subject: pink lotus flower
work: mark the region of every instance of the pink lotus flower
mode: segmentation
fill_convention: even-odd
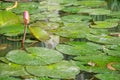
[[[25,25],[29,24],[29,18],[30,20],[29,13],[28,11],[24,11],[23,17],[24,19],[24,23]]]

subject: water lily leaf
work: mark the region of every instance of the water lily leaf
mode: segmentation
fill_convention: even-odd
[[[74,62],[62,61],[55,64],[51,64],[46,66],[26,66],[26,70],[31,74],[37,76],[46,76],[54,78],[69,79],[74,79],[76,75],[80,72],[79,67],[78,68]]]
[[[62,11],[70,13],[78,13],[80,10],[81,9],[77,6],[78,7],[74,6],[69,6],[71,7],[66,7],[62,9]]]
[[[107,6],[107,3],[105,1],[97,0],[85,0],[83,1],[78,1],[77,4],[88,7],[103,7]]]
[[[23,66],[11,63],[8,64],[0,63],[0,75],[4,76],[3,75],[17,76],[28,76],[29,74],[25,71]],[[8,78],[8,80],[9,80],[9,79]]]
[[[61,17],[62,20],[66,22],[78,22],[86,20],[90,20],[92,18],[88,16],[76,15],[69,15]]]
[[[120,43],[119,39],[120,39],[119,37],[114,37],[106,35],[96,35],[98,36],[89,34],[88,36],[87,34],[87,39],[91,41],[103,44],[119,44]]]
[[[117,18],[119,19],[120,17],[120,11],[113,11],[115,12],[111,12],[108,16],[112,17]]]
[[[98,78],[98,79],[105,80],[119,80],[120,78],[120,74],[116,73],[107,73],[109,74],[105,73],[107,74],[98,74],[94,76]]]
[[[0,11],[0,27],[2,27],[12,25],[20,24],[20,21],[17,15],[9,11]]]
[[[67,4],[71,4],[77,1],[78,0],[49,0],[49,3],[54,3]]]
[[[62,60],[63,59],[63,55],[60,53],[54,50],[40,47],[29,47],[31,48],[27,48],[27,51],[29,52],[27,52],[23,50],[14,50],[9,52],[6,56],[6,57],[8,60],[18,64],[25,65],[44,65],[58,62]]]
[[[20,80],[22,79],[12,77],[6,76],[0,76],[0,80]]]
[[[58,28],[59,26],[59,24],[58,23],[50,22],[41,21],[37,21],[37,22],[30,25],[31,26],[36,26],[41,28],[45,30],[49,30]]]
[[[95,43],[85,42],[68,42],[69,45],[67,45],[59,44],[56,48],[57,50],[65,54],[72,55],[89,55],[98,54],[101,52],[96,49],[100,49],[100,45],[94,44]],[[71,46],[70,47],[70,45],[71,45]],[[89,49],[89,50],[88,51],[88,49]]]
[[[65,26],[63,27],[58,28],[56,32],[54,33],[56,34],[63,37],[72,38],[85,38],[87,34],[91,33],[90,32],[90,28],[86,25],[82,24],[84,25],[80,25],[80,23],[72,23],[68,24],[70,23],[65,23]]]
[[[105,21],[96,21],[94,25],[90,25],[90,27],[95,28],[111,28],[119,26],[118,25],[118,23],[111,22]]]
[[[110,70],[106,67],[105,66],[103,67],[98,66],[94,65],[96,66],[91,66],[82,62],[78,61],[80,62],[76,61],[77,66],[81,67],[80,68],[80,70],[92,73],[107,73],[116,72],[111,70]]]
[[[111,65],[113,66],[111,67],[113,67],[117,70],[120,70],[120,63],[115,63]]]
[[[30,11],[28,12],[31,14],[32,14],[40,12],[39,8],[37,7],[39,7],[39,3],[33,2],[29,2],[25,3],[23,2],[19,2],[17,7],[11,10],[15,13],[18,14],[20,14],[24,12],[24,10]]]
[[[45,41],[49,39],[50,38],[48,33],[43,29],[42,29],[38,26],[29,26],[29,29],[33,36],[39,40],[44,42]]]
[[[3,27],[0,29],[0,34],[2,34],[6,36],[16,36],[24,33],[24,26],[22,25],[13,25],[9,26]],[[29,33],[28,29],[27,32],[28,33]]]
[[[96,63],[94,64],[98,67],[106,67],[107,69],[106,65],[111,62],[119,62],[119,60],[120,62],[119,57],[109,56],[101,54],[98,54],[98,55],[84,56],[78,56],[73,59],[80,61],[85,63],[83,64],[88,64],[89,62]]]
[[[88,14],[93,15],[106,15],[110,14],[111,11],[103,8],[98,8],[96,9],[91,9],[91,12]]]

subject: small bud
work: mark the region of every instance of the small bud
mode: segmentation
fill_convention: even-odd
[[[29,12],[28,11],[24,11],[23,17],[24,19],[24,23],[25,25],[29,24],[29,20],[30,16],[29,18]]]

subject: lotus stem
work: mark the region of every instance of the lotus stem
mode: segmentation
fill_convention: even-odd
[[[25,27],[24,28],[24,33],[22,41],[22,49],[25,49],[25,45],[24,44],[26,36],[27,29],[29,22],[29,12],[28,11],[24,11],[23,17],[24,19],[24,23]]]

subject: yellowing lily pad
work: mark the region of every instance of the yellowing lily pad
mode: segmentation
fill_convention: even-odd
[[[96,21],[95,24],[91,25],[90,26],[90,27],[95,28],[111,28],[119,26],[117,25],[119,24],[115,22],[103,21]]]
[[[50,38],[48,33],[46,33],[48,32],[38,26],[29,26],[29,29],[33,36],[39,40],[44,42],[45,41],[49,39]]]
[[[7,26],[12,25],[20,24],[20,21],[17,15],[9,11],[0,11],[0,28],[3,27]]]
[[[60,53],[54,50],[40,47],[29,47],[31,48],[27,48],[27,51],[29,52],[27,52],[23,50],[14,50],[9,52],[6,56],[6,57],[8,60],[17,64],[26,65],[45,65],[58,62],[62,60],[63,59],[63,55]]]
[[[74,62],[62,61],[55,64],[52,64],[44,66],[26,66],[26,68],[27,72],[28,72],[33,75],[36,76],[46,76],[54,78],[67,79],[74,79],[76,75],[80,72],[79,67],[78,68]]]

